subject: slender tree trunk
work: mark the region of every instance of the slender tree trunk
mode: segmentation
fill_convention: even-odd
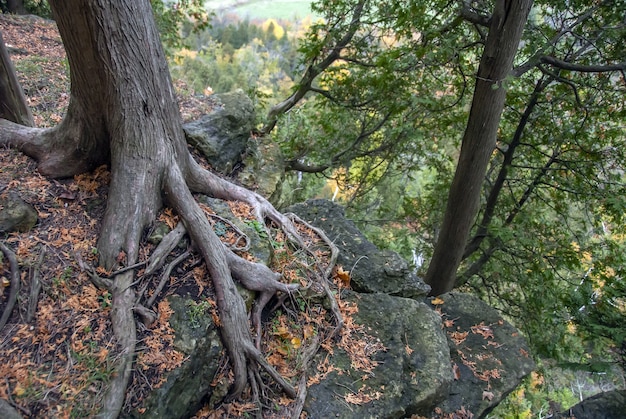
[[[425,279],[432,288],[431,295],[438,295],[451,290],[455,284],[456,272],[460,264],[466,244],[480,204],[481,190],[489,161],[496,144],[497,132],[506,97],[505,80],[510,73],[514,57],[532,4],[532,0],[497,0],[495,6],[485,47],[478,70],[475,90],[467,126],[462,143],[459,161],[449,193],[448,200],[441,231]]]
[[[6,2],[7,8],[10,13],[23,15],[28,13],[24,5],[24,1],[22,0],[7,0]]]
[[[26,101],[23,91],[18,81],[1,33],[0,34],[0,117],[25,126],[34,126],[34,120]]]

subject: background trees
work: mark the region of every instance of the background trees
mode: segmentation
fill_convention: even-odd
[[[593,4],[574,2],[563,8],[535,1],[509,76],[501,83],[506,92],[506,102],[486,175],[474,186],[480,189],[480,209],[461,257],[463,261],[454,281],[475,291],[516,319],[542,353],[555,356],[581,355],[582,348],[568,342],[575,319],[590,321],[598,306],[609,307],[618,318],[624,319],[624,295],[617,291],[621,278],[618,267],[622,252],[621,221],[623,209],[624,137],[624,62],[615,46],[624,41],[623,3],[609,1]],[[399,237],[405,238],[404,255],[411,256],[411,250],[429,260],[443,229],[450,225],[450,219],[443,221],[445,198],[459,154],[460,133],[464,133],[471,91],[483,80],[476,76],[492,17],[491,6],[481,3],[421,3],[387,2],[382,6],[365,1],[317,2],[314,6],[327,22],[312,25],[300,47],[306,70],[290,98],[277,104],[268,117],[268,131],[278,119],[274,133],[282,142],[291,169],[303,173],[322,173],[333,178],[329,196],[344,199],[363,226],[376,234],[382,229],[370,226],[386,219],[397,234],[387,238],[402,250]],[[292,181],[300,187],[306,186],[306,178]],[[443,261],[450,247],[442,246]]]
[[[610,0],[591,5],[580,1],[561,7],[539,1],[534,3],[510,72],[501,85],[506,100],[485,176],[474,182],[480,194],[480,205],[467,240],[453,240],[462,249],[460,269],[450,269],[449,281],[478,293],[516,320],[543,355],[579,358],[585,349],[570,340],[602,322],[596,310],[608,310],[622,320],[625,313],[618,266],[622,250],[623,174],[624,62],[617,47],[624,40],[623,4]],[[326,20],[310,24],[299,42],[300,63],[290,64],[285,81],[297,77],[290,95],[265,97],[271,106],[261,131],[271,133],[285,151],[291,188],[285,200],[299,200],[316,195],[340,200],[348,206],[351,215],[378,244],[390,247],[415,260],[422,273],[432,265],[431,277],[442,271],[429,262],[445,225],[444,214],[475,87],[481,81],[477,71],[491,24],[493,5],[485,3],[407,2],[317,1],[312,8]],[[220,41],[246,38],[235,34],[252,25],[234,22],[229,30],[215,28],[211,40],[224,48]],[[449,247],[441,242],[440,264],[447,265]]]

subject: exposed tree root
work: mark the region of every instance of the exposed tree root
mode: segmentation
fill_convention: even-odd
[[[134,273],[130,271],[119,275],[115,279],[111,291],[112,297],[111,316],[113,331],[116,337],[120,350],[119,358],[115,370],[108,387],[103,403],[103,408],[98,417],[114,419],[118,417],[125,399],[126,389],[131,375],[136,345],[136,329],[133,311],[135,296],[131,285]]]
[[[2,329],[6,324],[11,314],[16,303],[20,286],[20,275],[18,263],[15,255],[4,243],[0,242],[0,249],[9,262],[11,273],[11,279],[10,283],[11,289],[8,300],[1,318],[0,319],[0,329]]]
[[[264,224],[269,219],[283,231],[294,246],[304,251],[316,261],[314,266],[316,287],[326,293],[337,323],[333,337],[344,323],[327,281],[337,257],[337,249],[322,232],[292,214],[284,215],[275,209],[266,199],[251,191],[228,181],[202,168],[189,155],[182,157],[180,161],[171,161],[160,167],[160,175],[147,182],[141,166],[137,167],[138,174],[123,177],[144,180],[136,185],[120,185],[114,177],[110,186],[109,201],[98,246],[101,264],[112,273],[110,278],[102,277],[76,255],[79,264],[87,273],[96,286],[107,289],[113,294],[111,318],[120,353],[112,380],[107,391],[100,417],[115,418],[121,410],[132,367],[136,341],[135,313],[148,325],[157,315],[149,309],[163,286],[159,286],[145,306],[138,303],[145,292],[145,286],[136,294],[134,290],[135,268],[148,263],[143,277],[153,274],[163,266],[167,257],[187,232],[206,264],[215,290],[221,326],[222,339],[230,358],[234,379],[229,398],[239,398],[248,384],[261,412],[261,399],[265,393],[260,371],[264,371],[290,397],[297,398],[300,411],[306,394],[306,380],[300,379],[298,391],[267,362],[260,350],[261,328],[261,313],[272,297],[278,293],[288,295],[301,288],[301,284],[286,284],[280,281],[281,275],[262,264],[250,262],[226,247],[215,234],[207,216],[192,196],[192,191],[225,200],[245,202],[252,207],[255,217]],[[143,228],[155,219],[156,209],[161,207],[161,196],[153,196],[161,190],[165,193],[164,199],[181,217],[182,223],[164,238],[147,262],[137,262],[139,243]],[[47,160],[41,149],[41,135],[50,136],[50,130],[20,129],[11,124],[10,129],[13,133],[19,131],[19,148],[38,159]],[[323,266],[299,233],[296,224],[312,230],[330,249],[329,262]],[[245,287],[259,293],[250,317],[257,335],[253,338],[250,332],[248,315],[244,303],[235,286],[234,278]],[[165,268],[164,278],[168,277],[174,267],[189,255],[185,252]],[[121,203],[120,196],[131,187],[135,192],[133,199]],[[58,173],[54,163],[41,165],[50,173]],[[319,348],[319,341],[310,346],[310,359]],[[123,162],[112,166],[112,172],[123,167]],[[0,129],[0,143],[4,142]],[[125,218],[122,214],[133,214]]]

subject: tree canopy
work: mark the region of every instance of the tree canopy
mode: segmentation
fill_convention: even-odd
[[[584,329],[602,317],[614,324],[604,309],[624,319],[624,296],[621,292],[622,219],[624,206],[624,129],[625,63],[619,47],[625,38],[624,4],[618,1],[554,3],[535,1],[507,77],[492,88],[506,90],[506,101],[486,174],[477,185],[481,208],[463,245],[462,262],[453,280],[455,286],[468,286],[523,323],[519,323],[545,354],[556,355],[565,345],[566,325],[577,318]],[[467,124],[472,93],[482,80],[479,71],[480,58],[484,56],[494,14],[493,3],[376,1],[317,1],[313,8],[326,19],[312,26],[299,47],[306,70],[290,97],[274,106],[267,116],[266,132],[274,130],[288,157],[288,167],[293,171],[319,173],[334,177],[354,215],[366,221],[381,219],[408,224],[411,238],[404,250],[416,249],[428,260],[449,219],[444,218],[446,198],[459,154],[459,146]],[[540,326],[553,321],[555,337]],[[444,246],[442,255],[444,264],[450,247]],[[472,193],[462,187],[456,194]]]

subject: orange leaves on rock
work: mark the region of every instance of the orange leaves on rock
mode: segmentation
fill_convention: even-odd
[[[490,326],[484,325],[484,322],[482,322],[478,325],[471,326],[471,330],[474,334],[478,334],[482,336],[486,339],[492,339],[494,338],[493,331]]]
[[[461,376],[460,368],[459,368],[458,364],[454,363],[453,362],[452,368],[454,380],[460,380]]]
[[[431,300],[431,304],[435,305],[435,306],[444,304],[445,301],[441,298],[440,297],[436,297]]]
[[[341,288],[349,288],[350,284],[351,277],[349,272],[344,270],[341,266],[337,265],[333,270],[333,278],[335,283]]]
[[[253,212],[253,208],[248,204],[241,201],[227,201],[228,205],[232,213],[237,217],[241,219],[254,220],[256,219]]]
[[[363,384],[357,393],[349,393],[344,396],[344,400],[348,403],[360,405],[368,403],[374,400],[378,400],[382,397],[382,393],[378,391],[367,392],[367,387]]]
[[[171,370],[180,366],[184,359],[184,354],[178,351],[174,347],[174,332],[169,323],[169,320],[173,312],[167,300],[162,300],[158,305],[158,318],[155,326],[151,329],[149,334],[143,341],[146,348],[145,351],[139,353],[137,357],[137,364],[143,370],[155,370],[161,378],[158,382],[153,384],[157,389],[166,381],[162,373]]]
[[[178,223],[179,219],[178,215],[174,214],[173,209],[168,207],[168,208],[163,209],[163,211],[159,214],[158,221],[160,221],[166,224],[170,229],[174,229]]]
[[[469,332],[454,331],[452,332],[447,333],[457,346],[458,345],[464,342],[468,336]]]

